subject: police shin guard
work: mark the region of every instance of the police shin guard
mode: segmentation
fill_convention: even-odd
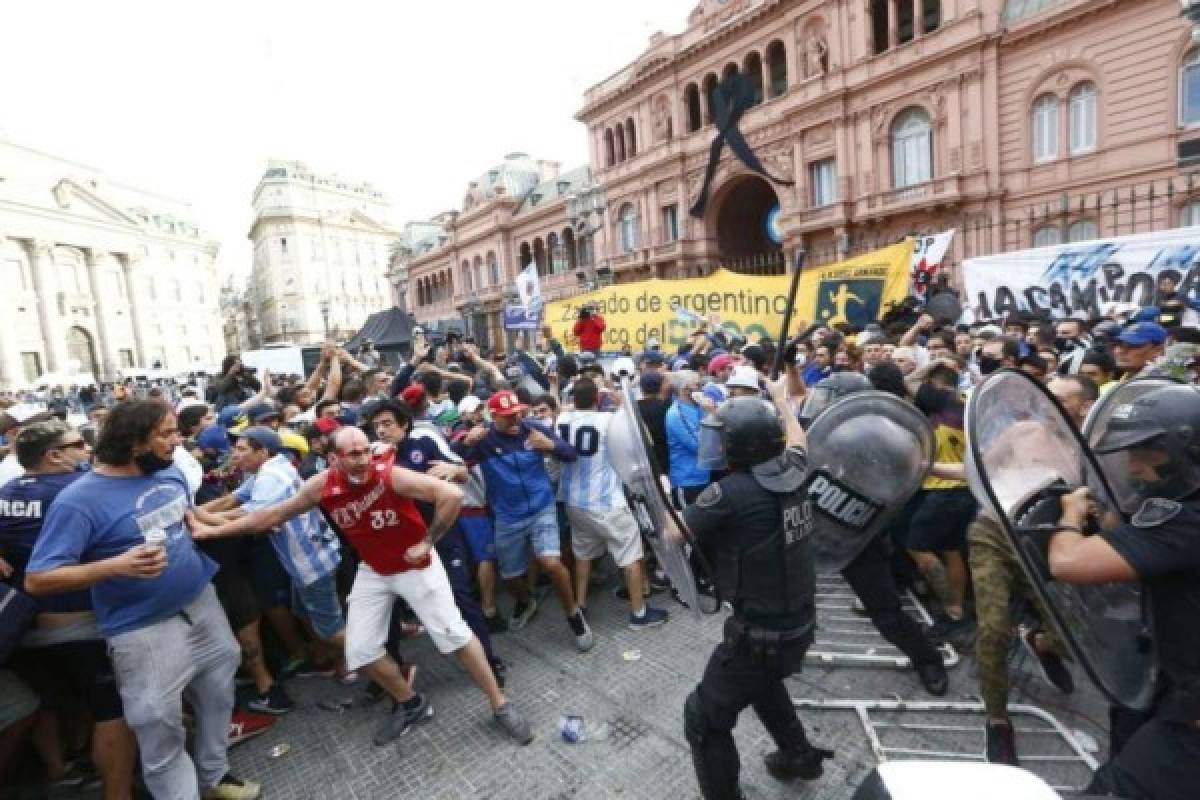
[[[802,724],[798,720],[792,732],[793,744],[786,749],[777,750],[764,757],[765,766],[772,777],[781,782],[789,782],[796,779],[811,781],[820,778],[823,773],[823,760],[834,758],[834,751],[813,746],[808,740]]]
[[[698,692],[694,690],[686,699],[684,711],[684,732],[690,747],[698,784],[703,800],[744,800],[738,782],[739,760],[731,732],[715,731],[709,728]]]

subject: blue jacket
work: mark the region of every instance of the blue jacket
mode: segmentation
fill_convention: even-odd
[[[710,480],[710,471],[697,466],[698,435],[703,412],[698,405],[682,403],[677,400],[669,408],[666,417],[666,427],[669,459],[669,475],[673,488],[706,486]]]
[[[554,456],[563,461],[572,462],[578,458],[575,448],[555,434],[553,430],[538,421],[522,420],[520,433],[513,435],[501,434],[492,427],[482,441],[472,446],[457,442],[452,447],[468,464],[480,464],[485,480],[488,503],[498,521],[506,523],[515,523],[532,517],[555,503],[556,494],[546,470],[542,452],[526,448],[525,439],[530,431],[538,430],[554,441]]]

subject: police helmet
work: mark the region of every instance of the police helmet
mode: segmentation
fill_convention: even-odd
[[[873,386],[867,377],[857,372],[846,371],[833,373],[817,382],[814,386],[809,388],[800,416],[802,425],[806,427],[823,411],[838,400],[856,392],[871,390]]]
[[[1153,467],[1159,479],[1152,482],[1142,481],[1146,495],[1178,500],[1200,491],[1200,389],[1190,385],[1173,385],[1151,391],[1130,403],[1116,407],[1111,414],[1107,429],[1094,448],[1095,452],[1102,455],[1131,450],[1159,451],[1167,455],[1166,461]]]
[[[724,428],[725,454],[726,462],[731,469],[749,468],[770,460],[782,454],[786,444],[786,436],[783,423],[774,407],[759,397],[744,396],[731,398],[719,408],[718,417]]]

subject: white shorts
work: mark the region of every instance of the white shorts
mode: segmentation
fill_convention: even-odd
[[[395,597],[402,597],[417,616],[441,654],[450,654],[469,644],[473,635],[457,608],[447,575],[437,552],[432,550],[430,567],[385,576],[377,574],[366,562],[360,562],[348,603],[345,645],[345,654],[348,670],[356,670],[384,657]]]
[[[592,511],[567,505],[566,511],[571,527],[571,538],[572,550],[576,558],[590,560],[600,558],[606,550],[610,552],[619,567],[626,567],[643,558],[643,551],[639,527],[631,511],[627,507],[610,511]]]

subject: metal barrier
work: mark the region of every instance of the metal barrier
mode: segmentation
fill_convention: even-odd
[[[794,699],[796,709],[813,712],[840,712],[856,714],[877,764],[892,760],[949,760],[986,761],[986,712],[982,703],[916,702],[877,700],[816,700]],[[1099,765],[1072,732],[1066,729],[1053,715],[1035,706],[1016,704],[1008,706],[1017,739],[1018,756],[1022,767],[1037,775],[1058,792],[1081,792]],[[903,715],[921,714],[922,719],[904,720]]]
[[[815,641],[807,653],[806,660],[819,664],[878,666],[900,669],[910,669],[911,662],[907,655],[883,638],[863,611],[861,604],[854,592],[839,574],[822,574],[817,576],[816,604],[817,612],[817,628]],[[931,625],[933,621],[928,612],[910,591],[906,590],[901,595],[904,610],[925,626]],[[939,645],[945,665],[951,668],[959,663],[961,657],[951,644]]]

